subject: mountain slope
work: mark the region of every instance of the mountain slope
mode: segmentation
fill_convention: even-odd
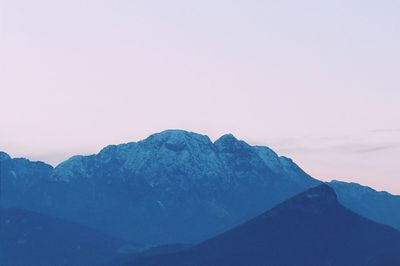
[[[53,172],[53,167],[42,162],[33,162],[23,158],[17,158],[13,159],[7,154],[3,152],[0,152],[0,195],[1,199],[0,203],[0,207],[22,207],[26,209],[31,209],[33,210],[42,208],[45,200],[44,198],[49,189],[44,184],[50,181],[50,177]]]
[[[0,209],[0,265],[5,266],[24,266],[28,265],[49,266],[81,266],[94,265],[105,262],[118,255],[118,249],[123,248],[124,242],[105,235],[94,230],[72,223],[37,213],[18,209]]]
[[[338,203],[335,191],[326,185],[321,185],[300,194],[242,225],[198,245],[188,250],[166,255],[141,257],[131,264],[143,266],[159,265],[168,266],[209,266],[213,265],[228,266],[266,265],[299,266],[364,266],[369,265],[380,266],[389,265],[394,266],[400,264],[400,232],[390,227],[370,221],[346,209]]]
[[[337,181],[333,181],[328,184],[336,191],[340,203],[353,211],[374,221],[389,225],[399,230],[400,230],[400,196],[392,195],[386,192],[379,192],[369,187],[354,183],[348,183]]]

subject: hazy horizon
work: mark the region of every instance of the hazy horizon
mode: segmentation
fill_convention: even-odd
[[[16,157],[24,157],[56,164],[75,154],[93,154],[106,145],[140,140],[153,133],[174,127],[208,135],[214,140],[223,134],[231,133],[251,144],[268,146],[280,154],[291,158],[310,175],[322,180],[335,179],[356,182],[400,195],[400,74],[400,1],[337,1],[333,2],[303,1],[203,1],[199,3],[183,1],[80,1],[56,2],[52,1],[2,0],[0,4],[0,149]]]

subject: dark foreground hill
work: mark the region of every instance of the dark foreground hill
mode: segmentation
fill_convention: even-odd
[[[400,232],[390,227],[373,222],[348,210],[338,203],[336,193],[326,185],[322,185],[300,194],[242,225],[185,251],[165,255],[145,257],[140,258],[130,265],[137,266],[278,266],[400,266]]]
[[[17,209],[0,209],[0,266],[25,266],[29,265],[42,266],[87,266],[96,265],[115,257],[121,255],[119,251],[123,249],[124,242],[110,237],[91,229],[44,215],[28,211]]]

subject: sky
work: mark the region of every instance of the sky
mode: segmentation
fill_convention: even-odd
[[[42,160],[55,165],[73,155],[97,153],[105,145],[140,140],[153,133],[172,128],[184,129],[208,135],[214,140],[225,133],[231,133],[251,144],[269,146],[282,155],[290,157],[312,176],[324,180],[335,179],[360,183],[400,195],[400,0],[274,1],[247,0],[243,1],[213,0],[192,1],[76,0],[65,1],[43,0],[0,0],[0,149],[15,157],[27,157],[33,160]]]

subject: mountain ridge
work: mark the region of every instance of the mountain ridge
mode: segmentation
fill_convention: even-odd
[[[27,160],[6,158],[1,162],[2,192],[2,204],[6,207],[18,207],[45,213],[97,228],[117,237],[136,242],[143,242],[146,246],[174,243],[196,243],[235,226],[251,218],[296,194],[321,183],[306,173],[290,159],[279,155],[269,148],[262,146],[252,146],[230,134],[226,134],[212,142],[208,136],[181,130],[169,130],[154,134],[141,141],[106,146],[96,154],[85,156],[74,156],[55,167],[38,162],[31,162]],[[346,206],[350,206],[365,216],[381,221],[377,211],[363,208],[361,199],[356,197],[343,197],[352,193],[340,193],[340,198]],[[400,228],[400,222],[387,216],[383,222]],[[388,214],[397,207],[396,202],[385,209]],[[381,202],[392,201],[392,198],[383,198]],[[344,188],[336,186],[336,190],[345,191]],[[376,194],[372,193],[364,196],[370,198]],[[209,228],[204,228],[203,224],[208,224]]]

